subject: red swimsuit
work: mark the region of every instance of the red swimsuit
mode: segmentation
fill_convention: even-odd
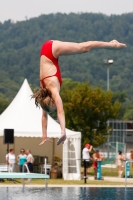
[[[60,69],[58,63],[58,58],[55,58],[52,53],[52,45],[53,41],[49,40],[50,41],[47,41],[44,43],[40,52],[40,56],[44,55],[45,56],[52,61],[55,66],[57,71],[56,72],[54,75],[44,77],[44,78],[40,80],[40,81],[42,85],[43,88],[44,86],[44,81],[42,81],[46,78],[52,77],[55,76],[57,77],[60,83],[61,86],[62,84],[62,79]]]

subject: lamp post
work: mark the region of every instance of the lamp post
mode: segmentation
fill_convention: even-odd
[[[108,92],[110,88],[109,81],[109,68],[112,63],[113,65],[113,60],[109,60],[105,59],[103,60],[104,64],[108,65],[107,66],[107,90]],[[108,149],[107,147],[108,153],[108,159],[109,157],[109,138],[108,136],[107,143],[108,147],[107,145]],[[109,127],[109,119],[107,122],[107,126]],[[108,130],[108,132],[109,132],[109,131]]]
[[[109,67],[112,63],[113,65],[113,62],[115,61],[111,60],[104,59],[104,64],[108,65],[107,66],[107,89],[108,91],[110,87],[108,86],[110,86],[109,83]]]

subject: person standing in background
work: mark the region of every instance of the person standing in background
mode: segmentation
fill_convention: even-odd
[[[6,155],[6,162],[7,162],[9,166],[8,171],[11,172],[15,172],[15,169],[16,157],[14,153],[14,149],[10,149],[9,153],[7,154]]]
[[[27,159],[27,155],[25,154],[25,150],[22,148],[20,151],[20,153],[17,157],[18,162],[19,161],[18,165],[19,163],[19,171],[22,172],[26,172],[27,171],[25,167],[23,165],[26,163]]]
[[[25,164],[27,164],[28,168],[30,172],[33,172],[33,165],[34,159],[33,155],[32,155],[30,150],[27,150],[26,152],[27,156],[27,160]]]
[[[82,156],[84,164],[84,177],[85,175],[85,171],[87,176],[89,165],[90,157],[90,153],[92,150],[93,146],[89,144],[85,144],[85,146],[82,151]],[[85,170],[86,168],[86,172]]]
[[[94,162],[93,162],[92,166],[94,169],[95,178],[94,176],[95,180],[97,177],[97,171],[98,163],[96,162],[101,161],[102,161],[103,157],[102,156],[99,152],[99,150],[96,150],[96,151],[93,155]]]
[[[122,151],[119,151],[118,154],[117,159],[118,173],[118,177],[121,178],[122,176],[123,171],[122,168],[122,161],[126,160],[125,159],[125,157],[122,153]]]
[[[132,160],[133,161],[133,151],[130,151],[130,160]],[[133,167],[133,163],[132,164],[132,169]]]

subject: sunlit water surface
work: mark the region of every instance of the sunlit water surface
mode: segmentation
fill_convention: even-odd
[[[101,188],[93,187],[95,188],[83,187],[57,187],[51,188],[53,187],[47,188],[32,188],[26,187],[23,192],[23,189],[19,187],[18,188],[10,187],[9,188],[3,187],[5,188],[0,188],[0,200],[132,200],[133,198],[133,188]]]

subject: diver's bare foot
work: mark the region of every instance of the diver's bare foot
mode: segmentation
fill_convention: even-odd
[[[120,43],[116,40],[113,40],[109,42],[113,44],[113,48],[117,49],[126,48],[127,47],[126,44],[122,43]]]
[[[64,144],[64,142],[66,139],[66,134],[62,134],[58,141],[57,140],[57,145],[62,144],[60,143]]]
[[[43,145],[46,141],[53,142],[50,138],[46,137],[47,138],[43,138],[42,142],[38,145]]]

